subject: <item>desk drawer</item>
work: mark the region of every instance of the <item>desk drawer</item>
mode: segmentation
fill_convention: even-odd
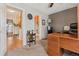
[[[61,39],[60,44],[61,48],[68,49],[66,50],[71,50],[71,51],[79,53],[79,40],[75,40],[67,38],[59,38]]]

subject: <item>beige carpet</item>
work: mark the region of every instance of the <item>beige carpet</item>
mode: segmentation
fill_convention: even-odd
[[[45,40],[40,40],[43,47],[44,47],[45,51],[47,51],[47,39],[43,39]]]
[[[47,56],[47,55],[46,51],[45,51],[43,46],[41,45],[40,41],[37,41],[36,45],[31,44],[33,45],[31,47],[27,47],[15,49],[15,50],[7,53],[7,56]]]

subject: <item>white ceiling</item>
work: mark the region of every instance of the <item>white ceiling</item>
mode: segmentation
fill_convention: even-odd
[[[77,5],[77,3],[54,3],[54,5],[50,8],[48,7],[49,3],[15,3],[12,5],[16,5],[23,8],[27,9],[27,6],[33,9],[37,9],[35,10],[44,14],[48,15],[61,11],[74,7],[78,6]]]
[[[28,3],[24,5],[27,5],[38,10],[43,13],[47,14],[47,15],[51,14],[64,10],[74,7],[78,6],[77,5],[77,3],[53,3],[55,4],[51,7],[53,8],[50,8],[48,7],[49,3]]]

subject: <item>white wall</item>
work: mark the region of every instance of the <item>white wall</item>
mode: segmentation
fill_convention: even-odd
[[[6,40],[7,42],[6,35],[6,19],[5,8],[4,4],[0,4],[0,55],[4,55],[6,53],[7,49],[7,47],[6,49],[7,45]]]

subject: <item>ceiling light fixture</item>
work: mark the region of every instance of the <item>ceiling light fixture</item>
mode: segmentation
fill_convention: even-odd
[[[16,12],[14,10],[10,9],[8,9],[8,12],[13,12],[11,13]]]
[[[54,4],[55,3],[49,3],[49,7],[51,8]]]

